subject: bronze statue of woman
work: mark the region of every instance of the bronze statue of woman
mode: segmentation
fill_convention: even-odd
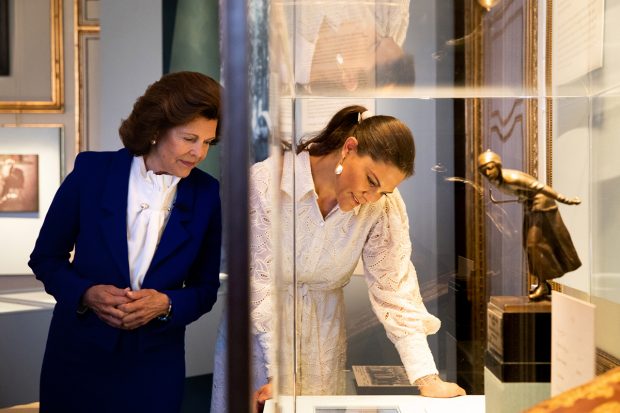
[[[552,290],[547,280],[559,277],[580,267],[581,263],[574,246],[569,233],[562,220],[555,201],[570,205],[575,205],[581,202],[579,198],[568,198],[522,171],[502,168],[501,157],[488,149],[478,157],[478,171],[501,191],[508,194],[517,196],[516,201],[523,203],[525,208],[523,235],[523,243],[527,253],[528,268],[530,273],[538,280],[537,284],[529,293],[529,300],[534,301],[546,299]],[[491,202],[499,202],[491,196]]]

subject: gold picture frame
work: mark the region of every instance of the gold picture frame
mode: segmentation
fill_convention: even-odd
[[[64,110],[64,87],[63,44],[63,23],[62,0],[48,0],[49,4],[50,36],[49,35],[50,53],[49,71],[50,81],[50,90],[45,92],[51,97],[49,99],[35,99],[8,97],[4,100],[0,95],[0,113],[62,113]],[[26,25],[25,16],[14,22],[14,33],[22,24]],[[21,48],[18,44],[15,49]]]
[[[513,147],[520,147],[522,152],[518,157],[523,161],[520,167],[536,177],[538,166],[538,101],[534,97],[538,92],[538,53],[539,44],[538,33],[539,6],[537,0],[525,0],[500,2],[493,10],[484,10],[476,0],[469,0],[464,8],[466,33],[476,33],[465,46],[466,83],[468,87],[482,89],[493,83],[488,80],[492,66],[492,59],[504,59],[506,56],[493,56],[493,42],[507,42],[521,45],[522,61],[512,57],[514,67],[520,67],[521,78],[520,91],[521,96],[501,96],[497,99],[485,97],[474,97],[466,101],[466,174],[465,178],[474,183],[474,187],[483,188],[482,176],[478,173],[477,162],[478,156],[491,146],[492,142],[504,144],[511,140]],[[489,285],[489,262],[494,252],[488,250],[487,212],[484,200],[474,189],[465,192],[466,216],[466,255],[462,260],[472,262],[467,285],[470,314],[469,338],[473,344],[467,352],[473,373],[465,378],[473,392],[483,392],[484,386],[483,368],[485,347],[487,331],[486,307],[491,292]],[[506,30],[510,24],[521,29],[510,31]]]
[[[94,135],[91,129],[96,122],[95,117],[96,106],[93,101],[98,91],[97,86],[97,73],[96,64],[98,60],[98,46],[100,35],[99,17],[98,13],[99,5],[99,0],[74,0],[74,62],[76,131],[75,132],[75,153],[88,150],[88,137]]]
[[[99,22],[99,14],[100,0],[75,0],[75,4],[77,12],[77,24],[80,28],[87,27],[98,27],[100,23]]]

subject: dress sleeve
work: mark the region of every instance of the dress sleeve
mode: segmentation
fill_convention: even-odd
[[[378,220],[371,230],[363,252],[364,271],[369,290],[369,295],[373,310],[386,329],[388,337],[396,346],[409,378],[412,383],[419,378],[437,372],[433,357],[427,342],[427,335],[436,333],[440,326],[440,321],[428,312],[423,303],[415,269],[411,261],[411,246],[408,219],[404,203],[399,193],[397,191],[386,197],[384,208]]]
[[[273,322],[273,315],[274,309],[272,281],[273,268],[271,210],[271,201],[269,197],[269,167],[263,164],[256,164],[251,174],[251,184],[249,202],[250,209],[249,213],[250,223],[250,288],[251,292],[250,311],[250,318],[253,332],[256,336],[266,361],[267,377],[273,377],[272,367],[274,358],[272,354]]]

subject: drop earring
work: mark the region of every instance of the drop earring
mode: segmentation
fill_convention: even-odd
[[[149,142],[153,145],[154,145],[158,142],[154,139]]]
[[[335,172],[336,175],[341,175],[343,171],[343,167],[342,162],[341,160],[336,167],[334,172]]]

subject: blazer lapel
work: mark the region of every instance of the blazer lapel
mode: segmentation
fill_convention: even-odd
[[[145,279],[160,263],[190,239],[190,233],[187,228],[188,223],[190,222],[193,214],[193,210],[195,191],[195,187],[189,178],[179,180],[176,197],[170,216],[163,233],[159,244],[156,250]]]
[[[133,157],[127,150],[121,150],[114,155],[114,159],[109,170],[108,178],[103,187],[103,195],[101,228],[103,236],[124,281],[128,287],[130,284],[127,239],[126,219],[129,177],[130,169]]]

